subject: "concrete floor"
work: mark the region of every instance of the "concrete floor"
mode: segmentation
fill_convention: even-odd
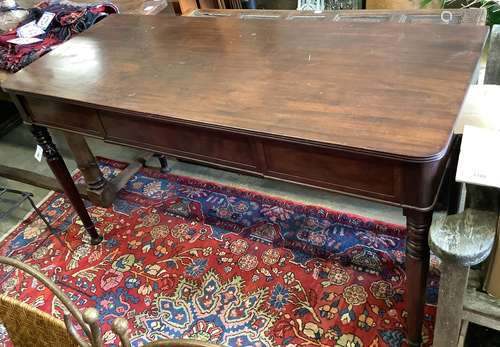
[[[393,223],[404,224],[405,220],[400,208],[379,204],[320,190],[268,179],[264,179],[177,161],[173,159],[168,161],[172,173],[205,179],[228,185],[246,188],[284,198],[352,213]],[[24,169],[47,175],[53,175],[45,161],[39,162],[34,158],[35,148],[35,142],[31,134],[26,126],[22,124],[0,139],[0,162],[5,165]],[[95,155],[123,161],[130,161],[139,155],[140,151],[130,148],[105,143],[100,140],[89,138],[88,142]],[[33,192],[37,204],[50,192],[44,189],[17,182],[0,177],[0,186]],[[32,209],[27,201],[23,206],[10,216],[0,221],[0,238],[15,225]],[[51,131],[54,141],[62,154],[70,171],[76,170],[76,165],[60,131]],[[153,166],[159,166],[154,158],[148,165]]]

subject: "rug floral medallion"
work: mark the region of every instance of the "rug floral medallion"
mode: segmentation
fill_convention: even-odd
[[[94,307],[100,312],[104,343],[109,346],[118,345],[118,340],[110,329],[111,322],[119,316],[128,319],[133,347],[162,338],[187,338],[213,342],[225,346],[337,346],[354,347],[403,346],[406,317],[405,305],[404,228],[314,206],[308,206],[214,183],[168,174],[145,168],[131,179],[111,208],[87,206],[105,240],[99,246],[91,246],[79,220],[62,194],[52,194],[41,207],[59,234],[53,236],[34,215],[29,216],[0,245],[0,254],[24,260],[49,275],[79,308]],[[62,319],[61,303],[43,285],[29,276],[9,267],[0,267],[0,290]],[[429,277],[424,336],[427,346],[431,342],[438,278],[437,271],[433,266]],[[101,159],[101,167],[106,176],[112,177],[125,167],[122,163]],[[0,338],[6,339],[5,330],[0,330]]]

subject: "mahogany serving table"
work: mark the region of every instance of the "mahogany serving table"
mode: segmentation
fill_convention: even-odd
[[[402,207],[407,218],[408,338],[412,345],[420,344],[425,288],[429,257],[427,238],[432,212],[450,155],[453,126],[483,47],[488,28],[478,26],[414,25],[317,21],[246,21],[228,18],[124,16],[113,16],[66,43],[9,78],[2,87],[14,97],[20,111],[43,149],[49,164],[96,244],[102,239],[96,231],[62,159],[45,127],[57,128],[122,144],[247,172],[321,188]]]

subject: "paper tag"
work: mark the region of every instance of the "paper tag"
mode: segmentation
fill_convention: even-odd
[[[10,9],[14,9],[16,7],[16,3],[15,0],[2,0],[4,1],[0,1],[0,7]]]
[[[16,39],[7,40],[7,42],[19,45],[22,45],[31,44],[43,41],[42,39],[36,38],[14,38]]]
[[[41,35],[45,33],[41,28],[39,28],[35,21],[32,21],[22,26],[17,29],[17,35],[20,37],[25,38],[29,38]]]
[[[39,28],[45,31],[50,24],[55,16],[55,13],[49,12],[44,12],[42,16],[40,18],[37,23],[36,23]]]
[[[40,162],[42,161],[43,151],[42,147],[39,145],[37,145],[36,148],[35,154],[34,156],[36,160]]]
[[[456,181],[500,188],[500,158],[497,154],[500,147],[500,132],[493,130],[466,125],[464,129],[456,177]]]

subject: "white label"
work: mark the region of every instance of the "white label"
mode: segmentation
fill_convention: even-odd
[[[0,7],[11,9],[14,9],[16,7],[16,3],[15,0],[2,0],[4,1],[0,1]]]
[[[43,150],[41,146],[37,144],[35,154],[34,156],[37,161],[41,162],[43,154]]]
[[[490,186],[500,188],[500,158],[497,154],[500,147],[500,131],[487,129],[466,125],[464,129],[456,177],[456,181],[486,186]]]
[[[37,26],[36,21],[32,21],[22,26],[17,29],[17,35],[20,37],[25,38],[29,38],[41,35],[45,33],[44,31]]]
[[[50,24],[55,16],[55,13],[49,12],[44,12],[41,18],[38,20],[37,25],[40,29],[44,30],[48,29],[47,28]]]
[[[36,38],[14,38],[16,39],[7,40],[7,42],[19,45],[33,44],[34,43],[43,41],[42,39]]]

